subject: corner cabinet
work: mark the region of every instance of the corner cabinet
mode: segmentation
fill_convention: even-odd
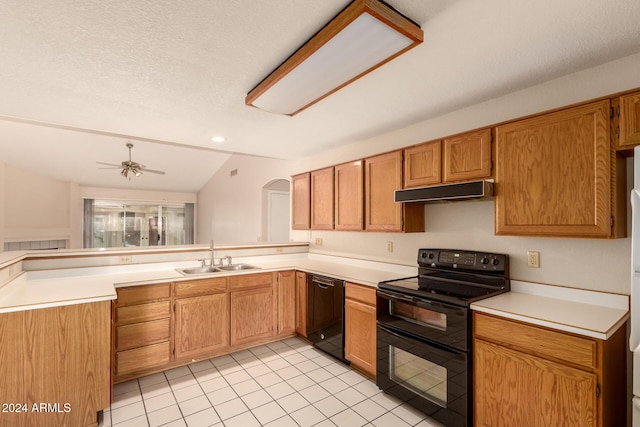
[[[402,189],[403,182],[403,154],[401,150],[365,159],[365,230],[370,231],[403,232],[424,232],[424,205],[411,203],[394,203],[394,191]]]
[[[376,288],[346,282],[345,287],[345,358],[351,362],[352,366],[372,378],[376,378]]]
[[[310,173],[305,173],[292,177],[292,229],[297,230],[306,230],[310,229],[310,197],[311,199]]]
[[[623,171],[617,169],[614,152],[611,147],[610,140],[609,100],[604,100],[501,125],[496,128],[495,217],[495,234],[570,237],[616,237],[614,223],[627,222],[617,215],[624,215],[618,194],[618,186],[625,184],[616,175],[623,175]]]
[[[621,327],[610,339],[605,341],[549,329],[480,313],[474,313],[474,338],[473,342],[474,368],[474,411],[475,425],[479,427],[535,426],[600,427],[626,425],[626,327]]]

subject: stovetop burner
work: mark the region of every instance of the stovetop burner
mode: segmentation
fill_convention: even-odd
[[[382,282],[377,286],[381,289],[392,291],[422,299],[434,300],[461,306],[467,306],[475,301],[499,294],[510,290],[510,283],[508,277],[508,255],[479,252],[437,249],[420,249],[418,253],[418,276]]]

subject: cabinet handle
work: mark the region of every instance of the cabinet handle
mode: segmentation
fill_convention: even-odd
[[[596,397],[599,398],[601,394],[601,391],[600,384],[597,384],[596,387]]]

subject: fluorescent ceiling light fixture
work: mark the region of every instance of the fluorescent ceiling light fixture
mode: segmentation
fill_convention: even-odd
[[[246,95],[245,103],[267,111],[279,114],[294,115],[421,43],[423,39],[423,33],[419,26],[380,0],[355,0]]]
[[[225,137],[221,136],[213,136],[211,139],[211,141],[218,143],[221,143],[225,141]]]

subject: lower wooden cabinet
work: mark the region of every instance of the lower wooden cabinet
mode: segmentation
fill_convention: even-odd
[[[372,378],[376,377],[376,288],[347,283],[345,283],[345,358],[350,361],[351,365]]]
[[[5,405],[14,405],[0,411],[0,427],[52,426],[96,426],[98,412],[109,407],[110,382],[109,369],[110,365],[109,354],[111,332],[110,323],[110,301],[99,302],[13,312],[0,314],[0,401]],[[38,410],[41,404],[48,404],[49,410]]]
[[[474,312],[474,411],[475,425],[479,427],[522,426],[567,426],[584,427],[626,426],[626,328],[622,327],[607,341],[562,332]]]
[[[216,294],[175,300],[175,359],[191,358],[211,353],[229,346],[229,325],[228,292]]]
[[[296,274],[294,270],[276,273],[278,290],[278,307],[277,311],[278,321],[278,334],[281,335],[294,334],[296,327]]]
[[[299,271],[297,271],[295,280],[296,292],[296,305],[295,309],[296,315],[296,333],[306,338],[307,336],[307,273]]]

